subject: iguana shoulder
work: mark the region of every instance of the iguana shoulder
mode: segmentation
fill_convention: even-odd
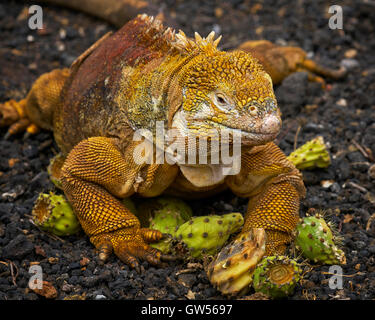
[[[175,38],[174,32],[169,28],[164,28],[160,21],[145,15],[140,15],[128,23],[115,33],[99,41],[79,59],[72,65],[70,77],[66,82],[61,94],[62,107],[55,111],[55,137],[60,147],[66,153],[80,141],[91,136],[119,136],[120,140],[127,141],[126,135],[133,131],[127,121],[127,117],[120,114],[127,111],[118,106],[118,92],[125,91],[124,82],[128,80],[136,69],[144,72],[144,66],[153,62],[157,63],[169,56],[177,53],[177,49],[171,44]]]

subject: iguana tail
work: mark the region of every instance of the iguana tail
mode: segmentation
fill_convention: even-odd
[[[48,73],[41,75],[34,83],[26,98],[19,101],[10,100],[0,104],[0,126],[8,126],[9,128],[7,134],[5,135],[5,139],[14,134],[21,132],[26,131],[25,135],[29,135],[38,132],[39,128],[50,130],[53,130],[53,119],[54,111],[60,106],[60,94],[66,80],[69,76],[69,69],[56,69]]]

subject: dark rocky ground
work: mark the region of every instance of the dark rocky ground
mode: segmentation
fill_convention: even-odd
[[[335,1],[344,9],[344,30],[332,30],[328,28],[328,7],[331,1],[232,1],[168,1],[163,4],[189,36],[196,30],[205,35],[213,29],[223,34],[222,47],[226,49],[233,48],[245,40],[264,38],[282,44],[299,45],[323,65],[334,67],[344,64],[350,67],[350,72],[346,79],[335,82],[329,81],[325,90],[313,83],[308,83],[304,74],[298,73],[291,76],[275,89],[284,117],[284,127],[277,141],[286,154],[292,151],[298,127],[301,128],[297,138],[298,146],[320,134],[330,146],[332,165],[326,169],[303,172],[308,196],[302,201],[301,216],[310,208],[328,209],[342,236],[347,263],[344,267],[343,290],[331,290],[328,286],[328,266],[305,266],[307,272],[291,299],[375,299],[375,221],[366,228],[371,215],[375,213],[375,181],[368,176],[368,167],[374,162],[375,148],[375,67],[374,63],[375,45],[375,7],[362,1]],[[138,275],[113,256],[105,266],[98,262],[92,245],[83,233],[58,240],[39,230],[30,221],[30,213],[34,202],[39,193],[54,189],[46,171],[49,159],[58,151],[50,133],[42,132],[23,141],[21,134],[7,140],[0,139],[0,299],[41,299],[27,288],[30,275],[28,271],[31,264],[38,262],[43,269],[44,279],[57,289],[59,299],[74,295],[84,296],[88,299],[218,299],[224,298],[210,285],[203,270],[196,265],[174,262],[166,269],[156,269],[143,262],[143,268],[148,271]],[[38,75],[58,67],[68,67],[73,60],[103,34],[114,28],[103,22],[74,11],[43,5],[45,31],[31,31],[27,25],[27,2],[8,1],[0,3],[0,101],[22,98]],[[222,213],[237,211],[245,212],[247,202],[228,193],[203,201],[191,201],[195,214]],[[320,183],[325,180],[332,180],[332,185],[325,189]],[[193,269],[188,273],[180,273],[187,268]],[[0,137],[7,132],[2,128]]]

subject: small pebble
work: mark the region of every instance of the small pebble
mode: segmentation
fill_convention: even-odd
[[[343,59],[341,62],[341,66],[347,69],[347,70],[351,70],[356,68],[359,67],[359,62],[357,60],[353,59]]]

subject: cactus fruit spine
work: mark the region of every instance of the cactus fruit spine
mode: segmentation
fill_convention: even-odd
[[[231,234],[240,230],[244,222],[243,217],[241,213],[231,213],[220,216],[216,215],[194,217],[190,220],[179,226],[175,234],[177,240],[182,241],[186,244],[192,257],[199,258],[203,257],[205,254],[212,255],[216,253],[225,243]]]
[[[253,286],[256,292],[261,292],[273,298],[281,298],[292,294],[296,285],[301,277],[301,269],[297,262],[285,256],[268,256],[261,261],[256,267],[253,278]]]
[[[33,222],[43,230],[50,232],[58,236],[65,236],[77,233],[80,229],[80,224],[70,205],[63,195],[57,195],[51,192],[48,194],[41,193],[36,201],[32,212]]]
[[[303,256],[316,263],[329,264],[345,264],[346,260],[344,252],[336,246],[337,238],[334,236],[330,227],[326,222],[321,214],[318,213],[314,216],[309,216],[301,219],[296,229],[296,237],[295,242],[296,248],[302,252]]]
[[[318,136],[318,137],[306,143],[297,149],[293,152],[287,157],[298,169],[303,170],[303,169],[324,168],[328,167],[331,163],[330,155],[325,145],[324,140],[322,136]]]

